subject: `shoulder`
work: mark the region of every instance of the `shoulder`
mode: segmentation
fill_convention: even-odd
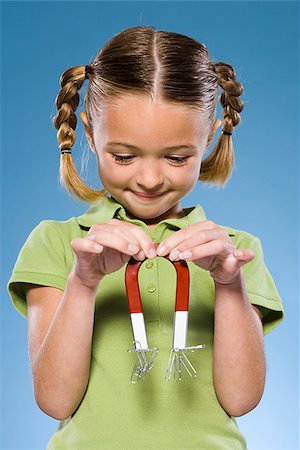
[[[84,237],[83,232],[76,220],[77,219],[73,217],[64,221],[58,220],[46,219],[39,222],[30,233],[21,249],[21,253],[23,257],[28,256],[30,259],[32,254],[44,258],[48,255],[53,255],[66,255],[65,257],[71,261],[73,252],[71,242],[75,237]]]
[[[61,220],[45,219],[39,222],[29,235],[32,237],[55,237],[53,236],[59,237],[63,241],[67,239],[71,236],[78,236],[81,232],[81,228],[77,221],[75,217],[72,217],[68,219],[63,221]]]

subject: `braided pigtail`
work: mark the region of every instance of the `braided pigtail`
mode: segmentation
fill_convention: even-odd
[[[105,189],[98,191],[90,188],[83,182],[77,172],[72,156],[71,149],[76,140],[75,130],[77,125],[77,119],[75,112],[79,103],[79,96],[78,92],[91,71],[91,66],[76,66],[66,70],[62,75],[60,79],[61,90],[58,94],[55,102],[58,111],[53,120],[54,127],[57,129],[57,136],[61,153],[60,164],[60,183],[66,187],[74,196],[88,203],[93,203],[104,197]]]
[[[242,110],[244,105],[239,97],[243,92],[243,85],[236,80],[236,75],[232,66],[223,62],[213,64],[212,69],[217,76],[218,85],[224,90],[219,98],[221,104],[223,108],[222,120],[222,134],[219,138],[214,148],[207,158],[202,163],[199,180],[211,183],[219,183],[222,187],[229,180],[234,166],[234,152],[232,140],[232,132],[234,127],[240,123],[240,116],[239,114]]]

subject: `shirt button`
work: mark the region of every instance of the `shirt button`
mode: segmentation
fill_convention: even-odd
[[[146,263],[146,268],[150,269],[151,267],[152,269],[153,263],[153,262],[148,260]]]
[[[153,292],[157,289],[156,288],[153,284],[151,284],[149,285],[147,290],[149,291],[147,292]]]

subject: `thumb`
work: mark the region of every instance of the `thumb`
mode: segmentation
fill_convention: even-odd
[[[241,266],[251,261],[255,258],[255,254],[253,250],[247,249],[234,249],[233,254],[233,255],[241,264]]]

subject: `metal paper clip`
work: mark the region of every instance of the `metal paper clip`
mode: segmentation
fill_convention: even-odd
[[[166,381],[170,381],[173,372],[173,377],[176,382],[183,380],[182,372],[186,371],[190,377],[196,377],[197,373],[195,369],[187,357],[184,351],[189,351],[193,352],[198,349],[205,348],[205,345],[200,345],[196,346],[183,348],[185,349],[172,348],[169,359],[166,373],[165,378]]]
[[[140,342],[134,340],[133,343],[135,348],[127,351],[130,352],[136,353],[137,357],[137,360],[134,366],[131,376],[130,381],[135,385],[139,380],[143,380],[144,378],[152,368],[155,359],[158,353],[159,349],[157,348],[142,348]]]

